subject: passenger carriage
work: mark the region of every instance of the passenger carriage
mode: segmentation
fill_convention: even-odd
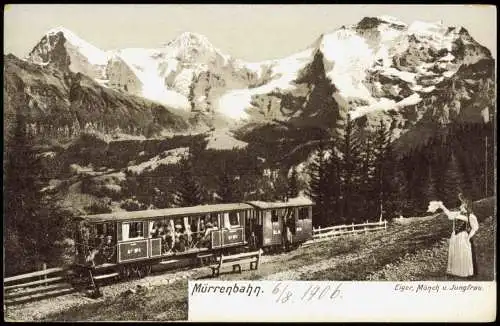
[[[287,202],[273,202],[253,201],[247,202],[257,209],[252,216],[254,225],[253,229],[257,237],[257,246],[262,248],[266,251],[273,251],[278,250],[285,246],[287,239],[287,226],[290,230],[291,234],[291,246],[296,247],[302,243],[312,238],[312,210],[313,202],[305,198],[295,198]]]
[[[312,237],[312,201],[305,199],[294,199],[287,202],[269,202],[255,201],[244,203],[217,204],[188,207],[111,213],[81,216],[76,222],[76,257],[75,268],[80,274],[90,269],[99,272],[114,271],[110,275],[116,274],[125,279],[134,274],[140,277],[150,273],[153,265],[173,262],[185,258],[197,258],[201,261],[214,256],[261,248],[267,251],[279,250],[284,247],[293,248]],[[287,227],[292,235],[287,238]]]
[[[135,271],[145,275],[150,272],[151,266],[171,257],[190,256],[206,251],[216,252],[240,246],[247,244],[245,229],[245,222],[253,210],[252,206],[242,203],[206,205],[189,207],[125,212],[116,212],[103,214],[82,216],[77,223],[77,265],[86,266],[90,264],[99,268],[106,268],[120,266],[120,272],[126,274]]]

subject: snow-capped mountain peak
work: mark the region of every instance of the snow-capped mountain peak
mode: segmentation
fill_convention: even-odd
[[[182,48],[188,48],[192,47],[197,48],[202,48],[213,49],[213,46],[205,36],[197,33],[191,32],[183,32],[171,42],[167,43],[167,46]]]
[[[89,43],[78,36],[74,32],[64,27],[60,26],[55,28],[50,29],[46,34],[48,36],[57,34],[61,32],[66,40],[68,42],[78,51],[84,55],[89,61],[89,63],[99,65],[105,65],[107,62],[109,56],[106,52]]]
[[[382,16],[377,16],[376,18],[382,21],[392,24],[400,26],[407,26],[407,24],[392,16],[386,15],[380,15]]]
[[[75,33],[64,27],[56,27],[47,31],[40,41],[32,50],[29,54],[26,60],[40,65],[51,65],[63,70],[69,70],[75,72],[80,72],[93,78],[98,79],[103,79],[105,67],[109,58],[109,53],[105,52],[80,38]]]
[[[177,37],[163,46],[162,52],[166,53],[166,55],[184,62],[194,63],[193,62],[205,63],[209,61],[214,61],[217,55],[218,56],[223,59],[225,64],[226,64],[230,57],[224,54],[211,43],[206,36],[192,32],[183,32]]]

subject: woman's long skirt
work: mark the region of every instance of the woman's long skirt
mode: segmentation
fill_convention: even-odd
[[[449,245],[447,272],[449,274],[457,276],[464,277],[472,276],[474,273],[472,250],[471,242],[468,238],[468,233],[464,231],[457,234],[452,234],[450,238]]]

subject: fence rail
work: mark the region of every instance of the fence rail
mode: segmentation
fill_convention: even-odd
[[[339,225],[334,226],[325,228],[313,228],[313,238],[305,243],[303,244],[307,245],[320,242],[325,241],[334,237],[349,234],[366,233],[374,231],[383,230],[387,230],[387,220],[377,222],[366,222],[361,224]]]
[[[4,305],[10,305],[19,304],[50,297],[71,293],[76,291],[72,285],[67,282],[68,269],[62,268],[51,268],[47,269],[44,263],[42,270],[15,276],[4,278]]]

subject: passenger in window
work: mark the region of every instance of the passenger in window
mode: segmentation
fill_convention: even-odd
[[[227,227],[231,228],[238,227],[239,225],[239,219],[237,213],[230,213],[229,216],[229,226]]]
[[[205,236],[206,228],[205,224],[205,220],[203,219],[200,220],[200,225],[199,229],[197,233],[197,240],[199,243],[199,247],[203,246],[202,245],[202,242]]]
[[[285,248],[288,252],[289,251],[292,243],[292,233],[290,227],[290,223],[287,223],[286,226],[286,243]]]
[[[186,249],[187,243],[186,234],[182,233],[179,233],[179,235],[177,245],[177,251],[182,252],[184,252]]]
[[[102,250],[103,256],[105,261],[107,262],[111,262],[114,254],[113,237],[111,234],[106,235],[105,244]]]
[[[185,241],[186,247],[188,247],[192,240],[192,234],[191,227],[189,223],[186,223],[185,226],[184,237],[185,235]]]
[[[172,250],[174,242],[175,234],[175,232],[170,223],[167,225],[166,232],[166,241],[167,249],[165,252]]]
[[[208,222],[206,225],[205,233],[204,233],[201,246],[205,248],[208,248],[210,244],[210,237],[211,231],[216,230],[217,230],[211,222]]]
[[[198,229],[196,220],[193,219],[192,223],[191,221],[190,229],[192,236],[192,240],[195,244],[197,242],[199,237],[198,236]]]
[[[143,235],[142,227],[142,223],[137,223],[136,226],[136,237],[142,237]]]
[[[154,238],[158,238],[159,236],[159,224],[158,222],[154,222],[153,225],[151,233],[151,237]]]
[[[176,224],[175,227],[175,239],[174,250],[177,251],[181,251],[181,239],[185,238],[184,237],[184,234],[182,225],[178,224]],[[177,222],[179,222],[178,220]]]

